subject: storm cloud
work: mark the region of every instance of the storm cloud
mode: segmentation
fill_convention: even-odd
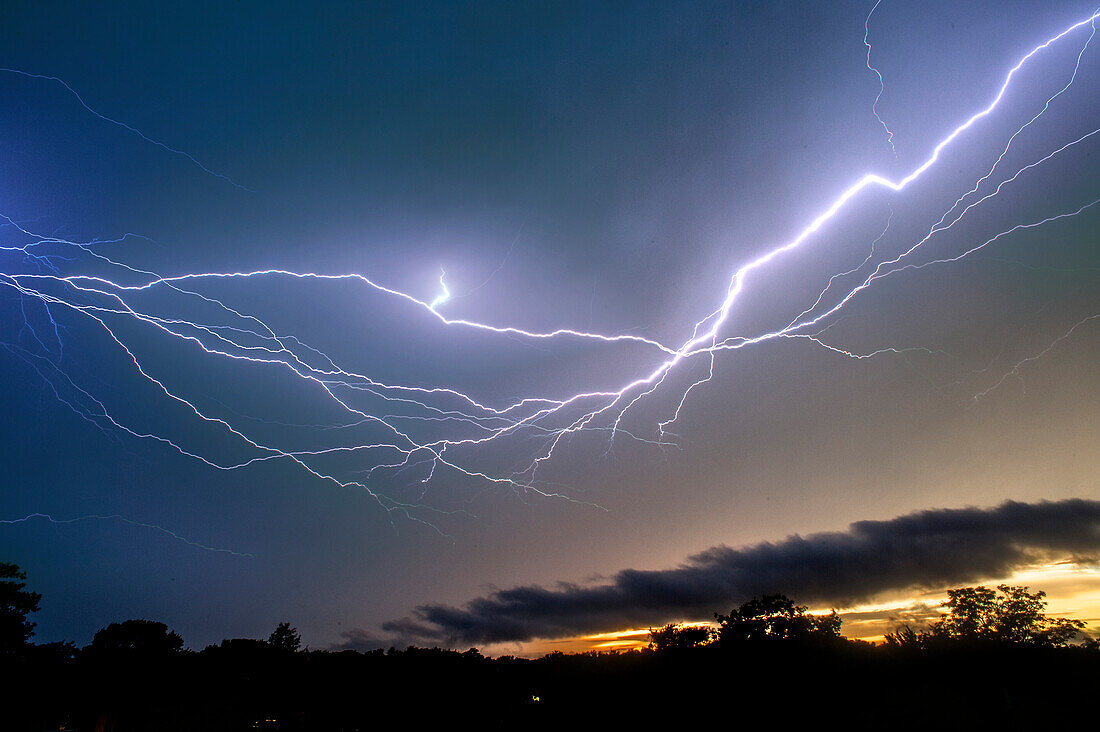
[[[689,557],[679,567],[663,570],[623,569],[607,583],[591,586],[562,583],[553,587],[523,586],[502,590],[471,600],[462,607],[433,604],[419,606],[411,616],[384,624],[389,633],[448,645],[521,641],[658,625],[673,620],[710,617],[716,611],[724,612],[756,594],[782,592],[803,603],[851,606],[885,592],[974,582],[1003,576],[1019,568],[1059,556],[1088,560],[1100,554],[1100,501],[1075,499],[1056,502],[1025,503],[1009,501],[990,509],[975,508],[926,510],[883,521],[859,521],[845,531],[798,535],[741,548],[716,546]]]

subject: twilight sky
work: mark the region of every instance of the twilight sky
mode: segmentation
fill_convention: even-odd
[[[886,593],[994,578],[1070,555],[1082,566],[1096,564],[1100,458],[1100,202],[1100,43],[1088,22],[1030,57],[998,97],[1009,72],[1029,51],[1096,12],[1085,2],[881,2],[834,3],[192,3],[174,10],[140,4],[12,3],[0,30],[0,438],[0,558],[19,563],[44,597],[37,639],[87,642],[99,627],[134,616],[167,621],[193,648],[232,636],[263,636],[288,619],[313,647],[377,642],[510,643],[707,617],[754,592],[782,591],[808,603],[865,603]],[[868,172],[896,182],[921,169],[900,191],[868,185],[806,237],[804,231]],[[992,104],[926,168],[938,142]],[[745,266],[793,241],[798,245],[749,270]],[[899,569],[896,555],[928,560]]]

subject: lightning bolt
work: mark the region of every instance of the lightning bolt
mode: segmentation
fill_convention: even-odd
[[[1020,373],[1023,367],[1040,359],[1045,356],[1071,337],[1075,331],[1084,327],[1096,320],[1100,319],[1100,314],[1093,314],[1078,321],[1064,333],[1039,352],[1021,359],[1015,364],[991,386],[973,396],[974,401],[978,401],[1000,387],[1011,378],[1018,378],[1023,383]]]
[[[445,303],[451,299],[451,294],[445,282],[445,272],[441,266],[441,268],[439,283],[441,290],[440,294],[434,298],[428,306],[431,311],[436,312],[437,307]]]
[[[136,136],[145,142],[162,149],[172,154],[185,158],[205,173],[222,180],[239,189],[251,193],[256,192],[236,182],[228,176],[210,169],[191,154],[147,135],[137,128],[131,125],[105,115],[88,105],[80,94],[64,80],[58,77],[33,73],[13,68],[0,68],[0,72],[22,76],[27,78],[54,82],[64,88],[78,103],[83,109],[95,117],[112,125],[119,127]]]
[[[537,330],[447,316],[440,309],[453,298],[441,266],[438,295],[428,298],[399,290],[360,273],[298,272],[280,268],[164,275],[109,257],[110,246],[133,236],[83,242],[34,233],[27,224],[3,218],[18,243],[1,247],[0,284],[19,299],[25,330],[4,348],[33,367],[63,403],[97,428],[156,443],[218,471],[238,470],[266,462],[283,461],[315,479],[341,489],[363,490],[387,511],[435,527],[421,514],[446,511],[395,499],[378,489],[381,475],[415,474],[423,485],[444,473],[529,495],[577,501],[538,476],[564,443],[583,433],[603,434],[610,450],[618,438],[664,447],[676,447],[668,429],[678,420],[691,395],[713,380],[717,354],[770,342],[799,342],[856,360],[913,352],[947,356],[932,348],[887,346],[860,353],[825,341],[826,322],[869,287],[898,274],[958,261],[1012,234],[1076,216],[1100,201],[1016,225],[954,255],[917,263],[913,257],[929,240],[954,226],[1028,172],[1090,140],[1100,127],[1021,167],[981,196],[982,188],[1002,164],[1015,140],[1075,83],[1082,58],[1095,32],[1096,12],[1031,49],[1010,68],[991,100],[940,140],[921,164],[896,180],[871,172],[856,179],[791,239],[771,247],[733,271],[720,302],[673,344],[635,334],[564,328]],[[612,388],[595,387],[571,394],[531,394],[497,404],[452,387],[395,383],[362,373],[290,333],[282,333],[260,316],[207,293],[212,285],[287,283],[353,284],[379,297],[395,299],[441,327],[512,337],[532,343],[569,340],[644,352],[634,377]],[[777,330],[741,335],[725,332],[752,276],[800,250],[867,188],[900,194],[937,164],[944,150],[997,109],[1020,69],[1044,50],[1086,26],[1092,27],[1067,83],[1012,135],[990,169],[919,240],[864,272],[878,256],[877,247],[890,231],[894,211],[859,265],[831,276],[814,302]],[[287,378],[342,416],[323,426],[271,421],[216,408],[180,393],[143,362],[133,332],[159,336],[200,356],[258,368]],[[238,451],[235,457],[221,458],[203,453],[182,438],[128,426],[64,370],[61,315],[90,326],[110,343],[143,384],[180,412],[220,434]],[[625,428],[626,414],[666,387],[698,358],[706,367],[671,399],[675,406],[650,437]],[[521,445],[523,454],[510,471],[486,468],[479,456],[493,444]],[[186,154],[94,111],[61,79],[5,70],[63,84],[89,112],[173,153],[183,155],[210,174],[233,183]],[[243,428],[242,421],[315,436],[307,443]],[[39,305],[53,327],[45,339],[34,328],[25,303]],[[349,476],[329,466],[336,457],[361,457],[367,466]],[[864,23],[868,68],[882,78],[870,60],[869,25],[878,1]],[[857,283],[834,296],[833,288],[854,275]],[[25,332],[41,354],[19,344]],[[203,316],[183,317],[184,305]]]
[[[865,20],[865,32],[863,40],[866,50],[866,68],[876,75],[879,85],[879,89],[872,106],[873,114],[887,135],[887,141],[895,158],[897,158],[897,152],[894,142],[894,134],[878,111],[878,105],[885,90],[883,77],[879,69],[872,64],[871,59],[872,47],[870,41],[870,25],[871,17],[881,4],[882,0],[877,0]]]
[[[223,553],[243,558],[255,558],[255,554],[238,552],[230,549],[209,546],[182,536],[170,530],[155,524],[137,521],[130,519],[118,514],[101,515],[97,514],[91,514],[68,519],[58,519],[48,514],[42,513],[33,513],[19,519],[0,519],[0,524],[13,525],[25,523],[37,519],[41,519],[56,525],[63,525],[86,521],[115,521],[138,527],[151,529],[166,535],[175,540],[195,548],[214,553]]]

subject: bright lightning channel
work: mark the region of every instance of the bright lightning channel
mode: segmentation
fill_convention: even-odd
[[[1000,106],[1018,71],[1040,52],[1087,25],[1094,26],[1098,12],[1070,26],[1025,54],[1007,73],[992,100],[937,143],[926,160],[896,181],[871,172],[856,180],[794,237],[734,270],[720,305],[691,327],[690,334],[679,346],[632,334],[611,334],[565,328],[542,331],[449,317],[439,311],[452,297],[441,268],[438,295],[429,300],[394,289],[358,273],[330,274],[273,268],[239,272],[196,272],[166,276],[131,266],[102,253],[112,241],[81,242],[36,234],[24,224],[4,219],[28,243],[0,248],[0,255],[18,258],[28,271],[0,271],[0,282],[19,298],[26,327],[48,357],[31,353],[12,343],[5,348],[32,364],[62,402],[96,426],[156,442],[218,470],[234,470],[273,460],[288,461],[314,478],[344,488],[363,489],[385,509],[421,521],[413,512],[439,510],[398,501],[377,491],[373,475],[427,468],[423,483],[444,471],[527,493],[573,499],[544,487],[536,474],[562,443],[581,431],[606,433],[609,447],[618,436],[648,444],[674,446],[665,433],[679,417],[690,395],[713,379],[716,354],[779,339],[799,340],[856,359],[928,349],[887,347],[863,354],[824,342],[820,325],[869,286],[895,273],[958,260],[1014,232],[1076,215],[1097,203],[1012,227],[956,256],[919,264],[901,263],[937,234],[950,228],[1026,172],[1090,139],[1099,128],[1018,169],[989,193],[962,206],[996,170],[1020,133],[1046,112],[1052,101],[1073,86],[1089,35],[1068,82],[1012,136],[991,169],[934,224],[927,234],[899,255],[880,262],[854,287],[819,311],[835,282],[861,270],[875,258],[875,246],[888,233],[893,214],[860,266],[833,276],[814,303],[780,329],[750,336],[722,334],[751,275],[804,245],[865,189],[875,187],[899,194],[936,164],[945,148]],[[530,395],[507,404],[489,404],[452,387],[395,384],[352,370],[292,334],[278,332],[259,317],[198,291],[206,283],[267,279],[355,283],[423,310],[441,324],[537,341],[566,338],[647,349],[658,360],[619,388],[586,390],[567,396]],[[225,418],[208,412],[150,373],[116,323],[134,323],[195,348],[212,357],[270,367],[295,378],[345,415],[345,421],[325,427],[334,435],[349,435],[344,442],[308,449],[251,436]],[[238,460],[216,460],[185,446],[179,439],[128,427],[61,370],[62,332],[57,316],[66,312],[86,319],[113,343],[141,379],[176,406],[233,439],[245,452]],[[683,362],[705,356],[708,370],[679,393],[673,413],[657,424],[655,440],[635,434],[622,425],[628,411],[664,386]],[[491,473],[468,462],[469,450],[507,439],[534,441],[530,460],[509,474]],[[220,316],[201,320],[166,316],[142,307],[142,296],[155,291],[200,303]],[[319,466],[323,457],[362,453],[371,461],[359,479],[345,479]],[[221,179],[193,157],[89,108],[70,86],[58,78],[1,70],[60,83],[90,112],[188,160]],[[25,303],[39,303],[51,323],[53,337],[41,337],[32,326]],[[870,61],[869,23],[877,3],[864,23],[868,68],[881,76]],[[77,259],[95,267],[82,273],[62,274]],[[374,441],[355,440],[356,430],[373,431]],[[874,110],[893,144],[893,134],[877,113],[877,97]],[[429,427],[437,432],[427,437],[419,434]],[[442,432],[452,427],[463,429],[461,433]]]

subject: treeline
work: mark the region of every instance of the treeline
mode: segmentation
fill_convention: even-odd
[[[713,627],[671,625],[652,630],[648,649],[613,653],[549,654],[539,659],[487,658],[476,649],[461,651],[413,647],[365,652],[302,650],[300,637],[289,623],[280,624],[267,639],[230,639],[196,652],[184,649],[183,639],[162,623],[140,619],[105,626],[83,650],[70,643],[32,644],[30,616],[40,599],[24,589],[21,573],[11,565],[1,565],[3,629],[11,632],[2,653],[3,730],[124,732],[131,730],[317,730],[418,729],[438,724],[517,729],[559,729],[566,725],[680,729],[743,726],[760,721],[778,729],[827,724],[848,729],[985,728],[1060,728],[1092,710],[1100,676],[1100,650],[1082,634],[1082,623],[1046,616],[1044,594],[1008,587],[952,589],[942,617],[925,628],[900,628],[879,645],[844,639],[838,615],[815,616],[783,595],[758,597],[715,619]]]
[[[1029,593],[1027,587],[1002,585],[996,588],[970,587],[947,590],[948,600],[942,605],[947,611],[924,629],[902,626],[884,636],[884,644],[891,648],[918,650],[967,646],[971,648],[1001,646],[1064,648],[1076,641],[1085,649],[1100,650],[1100,639],[1089,637],[1084,621],[1046,616],[1046,592]],[[809,615],[805,606],[798,606],[785,595],[766,595],[745,603],[728,615],[715,614],[715,627],[674,624],[650,631],[650,648],[667,652],[714,644],[730,649],[747,644],[775,641],[823,644],[841,642],[854,643],[841,635],[842,622],[836,611],[820,616]]]

